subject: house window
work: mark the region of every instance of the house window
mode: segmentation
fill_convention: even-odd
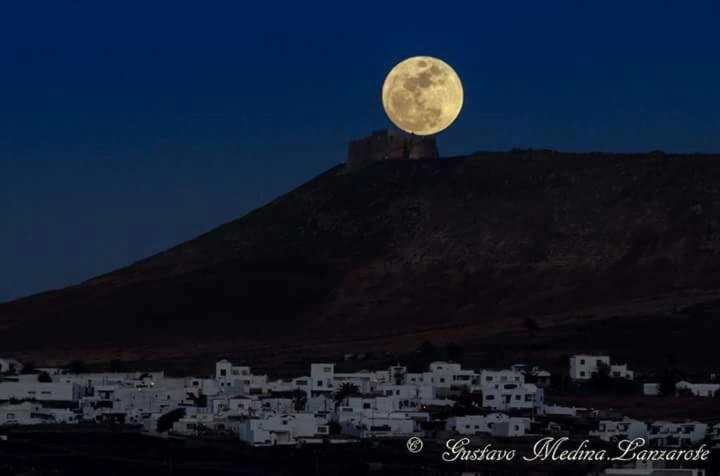
[[[493,395],[487,395],[486,398],[486,400],[494,400],[495,398],[495,396]]]
[[[220,372],[220,376],[226,376],[227,374],[227,370],[225,369],[221,369]]]
[[[579,373],[580,377],[584,377],[586,376],[586,372],[584,371],[582,371]]]

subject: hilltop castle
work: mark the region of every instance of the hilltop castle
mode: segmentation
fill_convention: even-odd
[[[373,131],[371,135],[361,139],[352,140],[349,144],[347,163],[351,167],[360,167],[379,160],[408,160],[435,159],[439,158],[437,145],[434,136],[415,136],[399,130],[382,129]]]

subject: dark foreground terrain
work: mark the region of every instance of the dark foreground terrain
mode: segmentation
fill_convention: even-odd
[[[708,353],[720,328],[717,311],[720,300],[720,156],[565,154],[542,151],[515,151],[433,161],[383,161],[352,173],[340,165],[254,212],[160,254],[75,286],[0,305],[0,347],[4,352],[39,361],[180,359],[210,353],[247,353],[280,356],[374,349],[397,351],[413,349],[424,340],[457,341],[480,351],[482,343],[501,342],[508,359],[531,352],[550,360],[572,351],[603,350],[633,363],[665,366],[674,359],[719,368],[718,353]]]
[[[165,440],[114,430],[67,430],[47,428],[40,430],[10,431],[9,441],[0,441],[0,476],[34,475],[120,476],[133,475],[172,476],[199,475],[222,476],[430,476],[458,476],[467,471],[487,476],[516,476],[530,474],[537,476],[584,476],[603,467],[597,463],[521,462],[522,455],[530,455],[530,448],[536,439],[486,440],[473,438],[472,448],[481,448],[489,442],[497,449],[514,449],[519,453],[514,462],[443,462],[441,456],[445,449],[440,441],[428,439],[422,453],[413,455],[407,452],[404,441],[366,442],[344,446],[330,445],[272,448],[249,448],[236,441]],[[719,456],[715,451],[705,467],[708,476],[720,475]],[[611,451],[611,447],[595,442],[593,448]]]

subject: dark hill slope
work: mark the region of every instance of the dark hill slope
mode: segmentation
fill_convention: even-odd
[[[0,305],[0,346],[4,351],[41,350],[61,343],[67,347],[89,346],[107,349],[153,345],[174,347],[181,353],[193,346],[232,341],[242,345],[279,343],[289,337],[309,342],[383,335],[467,324],[502,330],[506,323],[529,316],[546,323],[544,316],[579,313],[597,307],[720,289],[720,156],[569,154],[531,151],[478,154],[472,157],[430,161],[386,161],[349,174],[340,165],[248,215],[146,260],[75,286]]]

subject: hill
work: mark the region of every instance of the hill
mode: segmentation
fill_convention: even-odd
[[[676,344],[671,335],[653,336],[659,346],[681,346],[692,351],[693,341],[717,332],[720,320],[707,318],[720,296],[720,156],[693,155],[568,154],[533,150],[482,154],[434,161],[382,161],[352,173],[339,165],[250,214],[148,259],[74,286],[0,305],[0,348],[5,352],[52,358],[131,356],[180,357],[223,350],[286,349],[414,348],[421,339],[483,343],[488,336],[503,335],[492,343],[539,333],[565,336],[552,352],[583,346],[627,353],[627,348],[613,349],[611,328],[626,325],[633,316],[687,316],[686,310],[704,309],[701,330]],[[583,328],[598,327],[604,331],[578,340]],[[681,322],[692,329],[694,321]]]

